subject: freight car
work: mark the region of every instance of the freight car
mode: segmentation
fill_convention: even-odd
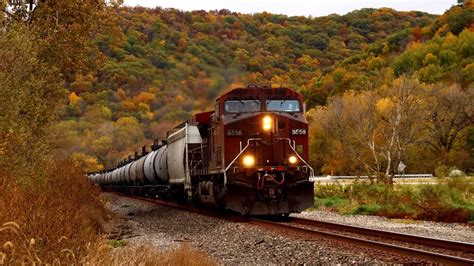
[[[237,88],[216,99],[215,110],[196,114],[167,133],[166,138],[153,144],[149,153],[144,146],[141,154],[135,153],[134,157],[123,161],[114,169],[88,175],[91,181],[103,189],[163,198],[178,201],[190,201],[197,204],[229,209],[247,215],[286,215],[304,210],[313,206],[313,183],[309,181],[314,172],[308,163],[308,123],[305,117],[305,109],[302,95],[288,88],[277,88],[250,86],[246,88]]]

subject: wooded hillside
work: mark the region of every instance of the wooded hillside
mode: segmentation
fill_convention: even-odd
[[[121,25],[123,36],[112,36],[103,35],[97,38],[102,51],[108,56],[109,60],[98,72],[86,72],[76,76],[75,81],[69,85],[69,103],[64,111],[64,122],[59,125],[61,135],[57,138],[69,144],[77,160],[84,162],[93,170],[105,165],[110,166],[130,153],[130,147],[137,148],[148,139],[163,135],[171,126],[195,112],[210,108],[213,99],[223,91],[238,84],[256,83],[289,86],[306,93],[316,89],[318,80],[322,74],[331,70],[333,65],[400,30],[416,26],[423,27],[432,23],[434,16],[419,12],[398,12],[388,9],[365,9],[342,16],[336,15],[318,18],[292,17],[269,14],[244,15],[224,10],[213,12],[183,12],[170,9],[121,8]]]
[[[122,35],[102,35],[97,38],[98,45],[108,59],[99,71],[81,73],[68,85],[69,101],[63,112],[64,121],[58,125],[58,145],[70,147],[73,157],[90,171],[113,165],[155,137],[164,136],[165,131],[194,112],[210,109],[214,98],[224,91],[241,84],[267,84],[292,87],[306,95],[308,107],[325,105],[329,97],[349,91],[376,90],[401,75],[409,75],[425,83],[441,82],[458,83],[465,89],[472,83],[472,58],[465,42],[472,37],[472,31],[464,30],[472,24],[472,8],[454,7],[440,18],[421,12],[400,12],[390,9],[363,9],[346,14],[314,18],[294,17],[265,13],[252,15],[233,13],[227,10],[184,12],[172,9],[120,8]],[[446,39],[459,44],[443,51],[442,47]],[[324,163],[318,155],[314,161],[315,165]],[[342,168],[342,172],[353,170]],[[316,149],[312,153],[323,152]]]

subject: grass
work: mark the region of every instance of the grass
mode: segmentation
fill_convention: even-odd
[[[204,254],[184,245],[170,251],[162,251],[149,246],[131,247],[123,240],[113,240],[107,241],[102,234],[104,224],[111,214],[104,206],[99,189],[91,184],[80,170],[68,161],[52,160],[41,167],[41,173],[17,176],[11,168],[0,168],[0,265],[46,264],[123,265],[211,265],[216,264]]]
[[[123,247],[127,245],[126,241],[124,240],[110,240],[109,239],[108,244],[114,248]]]
[[[144,245],[137,247],[124,247],[117,249],[113,249],[108,245],[104,245],[102,244],[92,250],[90,254],[81,261],[81,264],[92,265],[178,265],[200,266],[209,265],[216,265],[218,264],[203,253],[195,250],[186,243],[184,243],[173,249],[165,251],[162,251],[148,245]]]
[[[333,196],[335,197],[320,198],[316,198],[315,201],[315,207],[323,207],[327,209],[335,210],[339,209],[343,206],[348,205],[346,204],[350,201],[347,199],[341,198],[337,196]]]
[[[3,246],[0,252],[0,265],[19,264],[29,264],[34,265],[38,264],[69,265],[73,264],[88,265],[191,265],[189,266],[213,265],[218,264],[202,252],[193,249],[186,243],[180,245],[180,246],[170,250],[164,251],[159,250],[151,246],[145,245],[137,247],[125,247],[125,241],[121,240],[107,242],[103,240],[90,244],[86,246],[86,252],[83,256],[79,256],[70,249],[64,248],[51,260],[46,259],[41,257],[37,251],[38,247],[35,239],[29,239],[25,233],[16,222],[9,222],[0,226],[0,233],[7,232],[11,232],[16,236],[15,240],[16,244],[11,241],[6,241]],[[21,258],[17,254],[24,254]],[[116,248],[120,249],[117,253]]]
[[[18,264],[40,258],[43,263],[47,262],[52,263],[67,252],[74,254],[76,258],[83,256],[87,253],[87,246],[98,241],[105,220],[109,214],[99,196],[99,189],[91,185],[82,172],[71,163],[67,161],[55,160],[43,165],[43,171],[27,176],[14,176],[8,172],[0,175],[0,225],[6,226],[0,233],[0,243],[10,242],[15,248],[25,246],[25,240],[34,242],[34,250],[36,254],[33,258],[28,248],[16,249],[13,254],[0,245],[0,253],[9,254],[9,259]]]
[[[358,214],[379,215],[391,218],[395,218],[452,222],[461,222],[474,223],[474,179],[459,177],[454,178],[440,178],[437,184],[401,185],[389,185],[378,183],[372,184],[365,181],[358,181],[351,184],[337,184],[316,185],[315,190],[315,208],[331,210],[346,214]]]
[[[365,205],[365,204],[357,206],[357,207],[347,214],[353,214],[370,215],[374,215],[378,213],[381,209],[382,207],[379,205],[375,203],[371,204],[369,204]]]

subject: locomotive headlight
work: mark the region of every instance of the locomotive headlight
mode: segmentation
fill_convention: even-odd
[[[247,167],[253,167],[255,164],[255,160],[254,156],[250,155],[246,155],[243,157],[243,161],[242,161],[244,166]]]
[[[288,160],[290,162],[288,163],[294,164],[298,161],[297,160],[296,156],[292,155],[293,156],[290,156]]]
[[[272,120],[271,116],[265,116],[263,119],[263,129],[266,131],[270,131],[272,128]]]

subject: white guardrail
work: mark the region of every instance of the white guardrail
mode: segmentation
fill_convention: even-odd
[[[333,180],[336,179],[358,179],[356,178],[363,179],[368,179],[368,176],[334,176],[328,175],[326,176],[318,176],[310,177],[310,181]],[[433,175],[431,174],[397,174],[399,175],[394,175],[394,178],[433,178]]]

